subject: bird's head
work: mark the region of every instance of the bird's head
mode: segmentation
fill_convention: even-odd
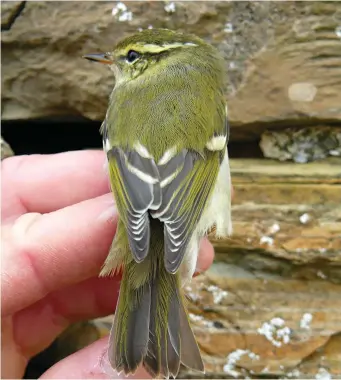
[[[204,50],[210,46],[202,40],[195,36],[165,29],[147,29],[124,39],[117,44],[113,51],[102,54],[93,54],[85,55],[84,58],[106,64],[114,71],[116,79],[116,85],[122,83],[130,81],[143,75],[153,68],[160,71],[178,60],[182,63],[190,62],[193,55],[197,56],[200,49]]]

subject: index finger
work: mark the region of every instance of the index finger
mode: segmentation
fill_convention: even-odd
[[[109,192],[109,183],[107,174],[104,169],[105,157],[103,151],[78,151],[49,155],[31,155],[8,158],[2,162],[2,217],[4,221],[11,217],[16,217],[28,212],[48,213],[104,194]]]

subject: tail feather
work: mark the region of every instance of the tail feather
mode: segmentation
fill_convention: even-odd
[[[180,324],[179,329],[181,332],[181,360],[182,364],[191,369],[198,370],[196,371],[204,372],[204,366],[199,349],[191,328],[186,311],[182,302],[180,309]]]
[[[119,372],[123,371],[126,373],[134,373],[146,355],[147,351],[149,336],[150,313],[151,297],[151,288],[149,284],[146,284],[137,296],[137,303],[132,308],[129,304],[122,314],[116,316],[111,334],[109,350],[109,360],[111,364]],[[118,303],[126,304],[119,299]]]
[[[178,290],[176,289],[172,296],[171,301],[169,305],[168,322],[168,332],[167,336],[168,338],[167,345],[168,365],[169,373],[175,378],[179,371],[181,359],[180,356],[181,350],[180,327],[180,319],[179,308],[180,300],[178,294]]]
[[[176,316],[176,312],[178,314],[179,307],[175,307],[171,305],[177,305],[177,300],[173,291],[167,312],[168,315],[166,320],[159,314],[162,312],[162,308],[158,307],[160,294],[159,282],[154,278],[152,289],[151,316],[149,330],[149,341],[147,354],[144,359],[143,363],[148,372],[154,377],[161,376],[167,378],[171,376],[175,377],[179,371],[180,363],[180,358],[179,354],[180,350],[180,339],[171,339],[172,324],[177,328],[177,334],[179,335],[179,323],[171,323],[171,319],[175,316],[174,321],[180,321]]]
[[[167,348],[168,366],[169,374],[174,378],[176,377],[179,371],[181,362],[180,355],[176,350],[175,346],[174,346],[171,338],[169,332],[168,334]]]
[[[144,287],[145,288],[140,301],[139,302],[139,307],[130,312],[128,323],[129,328],[127,331],[127,347],[126,351],[127,363],[129,368],[129,372],[133,373],[146,355],[149,336],[150,313],[151,297],[151,289],[149,284]]]
[[[151,309],[150,314],[149,335],[149,339],[147,353],[143,360],[144,367],[147,371],[153,378],[157,376],[158,373],[160,373],[161,369],[160,361],[158,356],[157,333],[157,299],[155,296],[155,284],[153,284],[152,289],[152,294],[150,307]]]
[[[109,360],[113,368],[119,372],[124,371],[125,374],[133,373],[141,363],[153,378],[160,377],[168,378],[177,376],[181,362],[187,367],[204,373],[204,368],[199,349],[192,331],[184,305],[184,297],[181,291],[179,273],[172,274],[167,271],[164,265],[163,229],[154,229],[149,254],[143,262],[137,264],[134,260],[126,261],[122,279],[119,299],[109,345]]]

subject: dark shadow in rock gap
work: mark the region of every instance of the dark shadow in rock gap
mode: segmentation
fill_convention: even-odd
[[[72,150],[91,149],[102,149],[102,139],[99,131],[101,122],[78,118],[72,119],[69,118],[65,119],[47,119],[16,121],[2,121],[2,135],[12,148],[16,155],[27,154],[49,154],[63,152]]]

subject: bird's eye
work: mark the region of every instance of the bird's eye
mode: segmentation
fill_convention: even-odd
[[[133,50],[129,50],[129,53],[128,51],[126,59],[128,63],[131,63],[138,59],[140,56],[141,55],[137,52]]]

